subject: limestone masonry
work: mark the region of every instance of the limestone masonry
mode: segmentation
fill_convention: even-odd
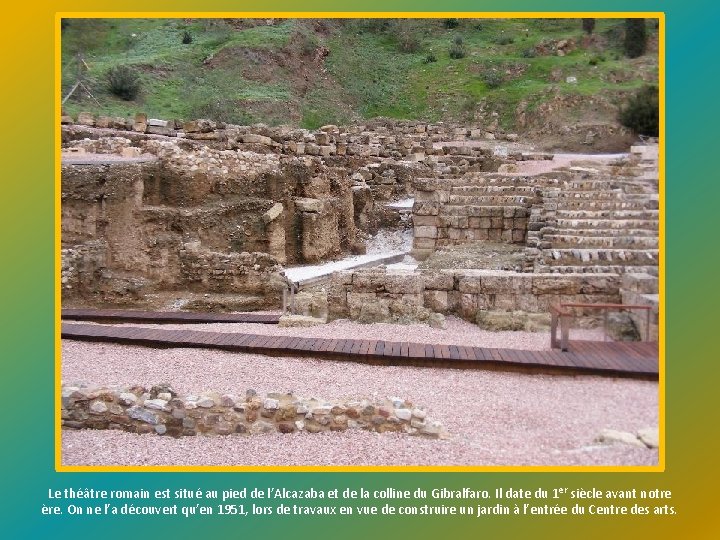
[[[642,304],[654,307],[651,333],[656,333],[659,211],[657,145],[635,146],[629,155],[592,163],[581,162],[535,174],[517,172],[521,161],[552,162],[553,155],[533,152],[519,143],[515,134],[492,134],[473,127],[380,120],[350,127],[326,126],[314,131],[284,127],[226,125],[200,119],[184,123],[153,119],[141,114],[130,120],[81,114],[76,123],[63,116],[62,209],[62,291],[65,304],[140,305],[157,295],[204,297],[204,308],[230,303],[243,309],[279,308],[286,284],[282,269],[365,253],[369,238],[381,231],[409,227],[412,234],[412,256],[420,262],[440,250],[491,242],[511,244],[524,251],[518,273],[483,270],[399,273],[382,269],[336,274],[327,288],[330,317],[392,321],[420,320],[442,327],[442,315],[456,314],[472,321],[488,312],[547,313],[551,304],[561,302]],[[388,203],[415,199],[404,213]]]
[[[362,429],[377,432],[396,432],[433,438],[445,438],[449,436],[441,424],[428,418],[426,411],[401,398],[391,397],[379,401],[364,399],[340,401],[325,401],[314,398],[304,399],[285,393],[272,393],[264,397],[258,396],[254,390],[247,390],[243,396],[205,392],[195,395],[179,396],[168,384],[160,384],[149,389],[139,386],[124,388],[113,388],[78,385],[62,385],[62,427],[73,429],[114,429],[137,433],[151,433],[176,437],[202,435],[228,435],[232,434],[253,435],[276,432],[288,434],[298,432],[314,433],[352,429]]]

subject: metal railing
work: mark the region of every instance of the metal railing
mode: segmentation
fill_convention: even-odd
[[[558,348],[563,351],[568,351],[569,341],[570,326],[572,319],[580,316],[567,309],[579,308],[593,310],[602,310],[603,314],[603,327],[606,336],[607,334],[608,311],[641,310],[646,311],[645,341],[650,341],[650,336],[651,306],[643,305],[615,304],[593,304],[571,303],[560,303],[562,304],[552,305],[550,309],[551,315],[551,348]],[[557,335],[558,325],[560,328],[560,340]]]

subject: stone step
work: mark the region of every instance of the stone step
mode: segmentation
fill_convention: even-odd
[[[609,191],[583,191],[561,190],[557,198],[558,202],[570,200],[573,201],[577,200],[600,201],[612,201],[643,202],[655,199],[655,195],[650,193],[627,193],[617,190]]]
[[[635,265],[637,266],[613,265],[583,266],[550,266],[537,264],[534,269],[534,273],[608,273],[621,274],[629,272],[643,272],[656,275],[658,270],[657,266],[649,266]]]
[[[456,186],[450,188],[450,193],[457,195],[478,196],[495,194],[516,195],[522,195],[534,197],[541,196],[542,192],[540,188],[532,186],[495,185],[480,186]]]
[[[481,173],[481,176],[476,173],[467,173],[461,177],[441,179],[439,181],[445,188],[456,187],[473,187],[496,186],[522,186],[545,187],[560,186],[565,184],[566,180],[556,178],[519,176],[515,175],[511,176],[491,176],[486,173]]]
[[[528,206],[532,204],[535,198],[523,195],[489,195],[473,196],[457,195],[451,194],[448,198],[447,205],[454,205],[490,206]]]
[[[612,249],[617,248],[640,249],[658,249],[658,240],[656,236],[633,236],[629,235],[617,236],[587,236],[560,234],[544,234],[542,238],[542,242],[548,242],[552,245],[552,249],[565,248],[605,248]]]
[[[616,179],[608,180],[590,180],[586,179],[578,180],[573,180],[568,183],[568,189],[575,191],[601,191],[622,190],[628,193],[653,193],[653,186],[644,181],[640,181],[636,178],[629,180],[620,180]]]
[[[599,211],[607,210],[618,211],[622,211],[633,210],[637,211],[648,210],[657,210],[659,201],[652,199],[640,202],[638,201],[598,201],[578,200],[578,201],[562,199],[558,199],[558,210],[572,210]]]
[[[623,210],[585,209],[566,209],[562,208],[555,211],[555,216],[558,221],[562,219],[597,220],[659,220],[659,211],[655,209]]]
[[[602,236],[611,236],[610,231],[619,230],[630,231],[625,234],[640,234],[644,231],[648,234],[657,234],[659,223],[657,219],[576,219],[556,218],[553,229],[559,234],[565,231],[577,231],[578,234],[593,235],[593,231],[598,231],[595,234]]]
[[[540,257],[540,262],[550,266],[560,266],[631,265],[658,265],[658,249],[619,249],[599,248],[595,249],[569,248],[552,249],[542,250]]]

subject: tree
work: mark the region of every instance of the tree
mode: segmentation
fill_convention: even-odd
[[[645,53],[647,45],[647,36],[645,18],[627,18],[625,26],[625,34],[624,49],[625,53],[628,58],[637,58]]]
[[[592,34],[595,27],[595,19],[593,18],[583,18],[582,21],[582,28],[588,35]]]
[[[621,124],[631,129],[638,134],[656,137],[659,135],[659,95],[657,86],[645,86],[638,91],[630,100],[627,106],[621,110],[620,119]]]

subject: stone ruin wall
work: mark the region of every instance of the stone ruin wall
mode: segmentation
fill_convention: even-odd
[[[82,114],[77,125],[63,125],[64,149],[81,162],[85,154],[108,154],[107,163],[65,164],[62,169],[63,291],[65,298],[93,295],[105,303],[140,298],[147,291],[181,289],[204,292],[257,294],[268,298],[267,307],[279,305],[278,281],[272,277],[281,264],[314,263],[352,253],[364,253],[364,236],[377,232],[379,227],[397,225],[398,214],[385,207],[386,202],[412,194],[415,177],[451,174],[497,166],[487,151],[436,143],[448,138],[470,139],[476,135],[471,130],[409,122],[340,128],[329,126],[317,131],[261,126],[225,126],[202,120],[185,123],[180,129],[138,116],[132,124]],[[112,161],[110,154],[138,160],[134,163]],[[104,128],[125,129],[123,136]]]
[[[363,310],[371,310],[381,318],[387,312],[386,323],[394,315],[404,313],[410,321],[424,310],[445,315],[452,314],[474,322],[479,311],[489,311],[537,313],[549,313],[550,306],[562,302],[585,303],[619,303],[621,278],[615,274],[545,274],[484,270],[456,270],[424,271],[413,273],[380,269],[336,272],[333,277],[328,294],[328,302],[331,318],[363,319]]]
[[[313,398],[303,399],[288,393],[270,393],[264,399],[249,389],[242,399],[236,395],[207,392],[196,395],[179,396],[170,386],[163,384],[148,389],[138,385],[125,388],[91,387],[80,385],[63,385],[61,393],[61,417],[63,429],[112,429],[142,434],[147,433],[177,437],[203,435],[257,435],[269,433],[315,433],[361,429],[380,433],[394,432],[433,438],[446,438],[448,434],[439,422],[431,420],[424,409],[398,397],[376,400],[365,399],[326,401]]]

